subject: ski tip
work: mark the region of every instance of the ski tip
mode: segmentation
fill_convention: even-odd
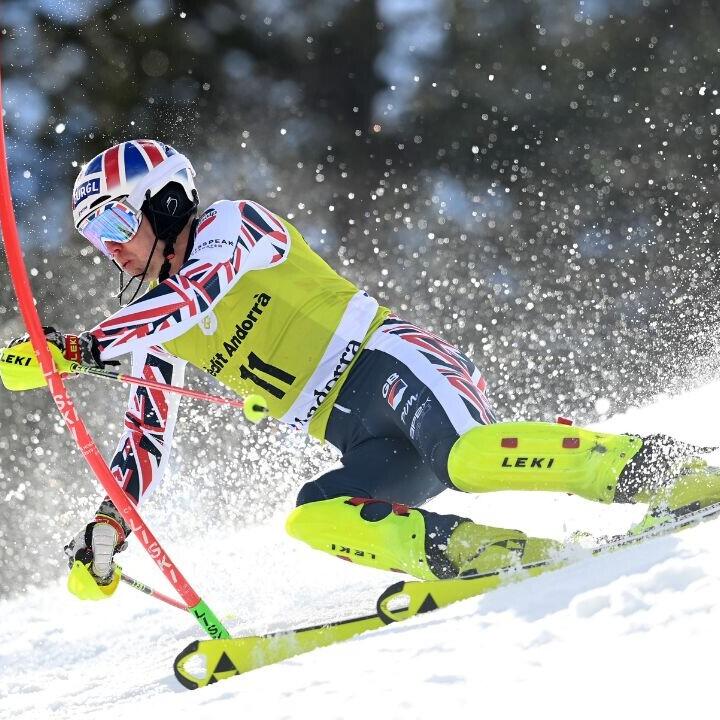
[[[176,679],[186,688],[192,690],[200,688],[201,678],[194,679],[185,669],[185,663],[193,656],[197,653],[200,641],[196,640],[191,643],[179,653],[174,662],[173,668]]]
[[[409,604],[408,599],[402,595],[405,585],[405,581],[399,581],[388,587],[378,598],[376,608],[377,614],[385,624],[391,624],[398,621],[397,613],[407,612]]]

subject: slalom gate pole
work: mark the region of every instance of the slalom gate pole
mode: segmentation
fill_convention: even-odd
[[[215,614],[190,585],[159,543],[136,509],[129,495],[119,486],[87,430],[75,407],[55,366],[46,341],[28,277],[18,233],[12,201],[2,114],[2,79],[0,71],[0,221],[5,249],[11,276],[21,314],[50,391],[67,428],[106,493],[145,549],[178,593],[205,632],[212,638],[228,638],[229,634]]]

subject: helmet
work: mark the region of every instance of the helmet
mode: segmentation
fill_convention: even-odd
[[[114,206],[121,200],[121,213],[125,222],[137,220],[128,241],[137,229],[142,212],[146,213],[158,238],[172,243],[197,206],[198,198],[193,179],[195,172],[189,160],[170,146],[158,141],[142,139],[123,142],[100,153],[84,166],[75,182],[73,193],[73,218],[75,227],[106,255],[107,251],[97,234],[91,237],[83,229],[89,218],[101,216],[106,206]],[[122,240],[111,235],[108,239]]]

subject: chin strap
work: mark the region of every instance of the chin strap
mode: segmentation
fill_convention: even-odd
[[[120,273],[119,278],[119,291],[116,297],[121,307],[123,306],[123,295],[134,280],[138,280],[137,286],[132,296],[128,302],[128,304],[134,301],[138,295],[140,291],[149,267],[149,265],[155,251],[159,238],[156,237],[144,267],[142,273],[131,276],[127,282],[123,285],[124,272],[120,266],[113,260],[115,264],[119,269]],[[160,280],[165,279],[161,277]]]
[[[163,253],[165,260],[161,268],[158,279],[161,283],[170,276],[171,262],[175,257],[174,246],[176,238],[173,238],[166,241]],[[188,236],[188,240],[183,260],[183,264],[187,261],[194,245],[194,240],[199,222],[199,218],[195,218],[191,224]]]
[[[155,239],[142,273],[133,276],[123,285],[123,272],[120,267],[120,289],[117,297],[122,307],[122,296],[133,281],[138,280],[137,288],[128,302],[133,302],[140,291],[159,240],[163,241],[163,254],[164,260],[158,276],[159,283],[170,277],[171,265],[176,255],[174,247],[178,236],[197,207],[199,201],[196,191],[193,191],[193,201],[189,203],[184,212],[178,215],[164,212],[152,206],[149,189],[142,207],[155,233]],[[195,218],[191,226],[184,261],[186,260],[192,250],[198,219]],[[153,198],[153,203],[157,198],[159,203],[164,196]]]
[[[176,238],[171,238],[165,242],[163,250],[164,261],[159,273],[158,279],[161,283],[170,276],[171,262],[175,257],[174,246]]]

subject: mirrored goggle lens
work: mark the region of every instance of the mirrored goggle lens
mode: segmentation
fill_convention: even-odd
[[[140,215],[121,203],[111,203],[90,216],[82,222],[78,228],[79,232],[107,257],[112,257],[105,244],[107,241],[122,243],[126,243],[136,234],[140,224]]]

